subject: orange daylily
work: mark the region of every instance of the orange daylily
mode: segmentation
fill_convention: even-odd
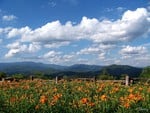
[[[89,102],[88,98],[82,98],[81,101],[82,104],[87,104]]]
[[[105,95],[103,95],[99,98],[103,101],[106,101],[108,97],[104,94]]]
[[[43,94],[40,98],[40,103],[43,104],[47,102],[48,100],[49,99],[45,96]]]

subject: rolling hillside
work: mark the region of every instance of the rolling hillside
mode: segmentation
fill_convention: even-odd
[[[13,63],[0,63],[0,71],[3,72],[7,73],[9,75],[16,74],[14,73],[19,73],[27,75],[34,74],[36,72],[41,72],[47,75],[52,76],[60,75],[61,76],[65,75],[70,76],[78,76],[76,75],[85,76],[96,76],[100,74],[104,69],[111,75],[116,76],[120,76],[122,74],[129,74],[127,75],[135,77],[139,76],[142,70],[142,68],[139,68],[126,65],[113,65],[107,66],[91,65],[81,64],[77,64],[70,66],[63,66],[52,64],[47,64],[31,62],[15,62]]]

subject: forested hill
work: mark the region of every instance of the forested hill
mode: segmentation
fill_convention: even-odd
[[[141,73],[143,68],[139,68],[126,65],[114,65],[116,64],[108,66],[107,66],[102,69],[105,70],[111,75],[115,76],[119,76],[123,74],[126,74],[132,77],[138,77]]]
[[[104,71],[104,70],[111,75],[115,76],[119,76],[123,74],[129,74],[127,75],[136,77],[139,76],[142,71],[142,68],[139,68],[126,65],[111,65],[107,66],[91,65],[81,64],[77,64],[70,66],[63,66],[52,64],[47,64],[31,62],[16,62],[12,63],[0,63],[0,72],[4,72],[10,75],[14,74],[19,73],[27,75],[33,74],[37,72],[39,72],[43,73],[47,75],[54,75],[52,76],[59,75],[65,75],[70,76],[68,75],[75,76],[73,75],[90,76],[96,76]]]

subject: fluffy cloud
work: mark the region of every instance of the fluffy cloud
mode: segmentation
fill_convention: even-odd
[[[92,47],[81,49],[78,53],[77,51],[76,55],[96,55],[98,59],[96,60],[100,60],[105,59],[105,56],[107,51],[104,51],[105,50],[101,48],[99,47],[103,47],[105,46],[100,46],[98,47]],[[104,49],[106,50],[107,48]]]
[[[146,47],[142,46],[137,46],[133,47],[131,46],[128,46],[124,47],[122,50],[121,48],[120,54],[121,54],[123,59],[125,59],[135,56],[133,57],[137,56],[136,57],[138,56],[139,57],[143,56],[142,57],[144,57],[144,55],[148,52]]]
[[[118,7],[117,10],[117,11],[121,12],[125,10],[127,8],[122,7]]]
[[[56,56],[61,54],[61,52],[51,51],[50,51],[42,56],[44,57],[42,58],[48,58],[46,59],[51,58],[57,57]]]
[[[111,49],[112,49],[117,46],[114,44],[103,44],[99,43],[101,44],[96,44],[92,46],[95,47],[105,51]]]
[[[34,30],[27,34],[23,34],[22,37],[22,41],[29,41],[40,42],[44,43],[59,42],[68,41],[77,40],[81,37],[77,35],[79,34],[77,33],[75,33],[75,29],[70,22],[68,22],[64,25],[63,25],[58,21],[53,21],[55,22],[48,23],[40,28],[38,28]]]
[[[17,17],[13,15],[4,15],[2,18],[3,21],[11,21],[17,19]]]
[[[45,44],[44,47],[47,48],[58,48],[62,46],[66,46],[70,44],[70,42],[66,41],[62,42],[54,42],[49,44]]]
[[[50,43],[73,41],[83,39],[86,37],[86,38],[93,34],[93,33],[95,30],[96,29],[92,29],[98,24],[98,20],[96,19],[88,19],[87,17],[83,17],[83,18],[80,24],[73,26],[71,22],[68,22],[64,25],[61,24],[60,21],[56,21],[48,23],[45,25],[41,27],[34,30],[32,30],[28,27],[24,27],[19,29],[15,28],[11,29],[8,33],[8,38],[12,38],[20,35],[22,43],[23,42],[38,42],[46,44]]]
[[[9,38],[20,36],[23,37],[25,35],[30,33],[31,31],[31,29],[27,26],[19,29],[15,28],[14,28],[9,31],[7,35],[8,39]]]
[[[19,52],[23,52],[26,51],[27,47],[26,45],[22,45],[18,42],[14,42],[16,43],[9,44],[8,43],[7,48],[10,49],[6,55],[4,56],[7,58],[13,57],[15,55],[21,53]]]
[[[2,34],[6,34],[5,35],[9,33],[12,29],[11,27],[7,27],[5,28],[0,28],[0,37]]]
[[[124,47],[120,52],[122,54],[128,55],[137,54],[143,54],[147,52],[147,49],[145,47],[141,46],[134,47],[127,45],[129,46]]]
[[[148,55],[146,55],[138,57],[135,58],[135,62],[137,66],[148,66],[150,63],[150,54]]]
[[[73,54],[63,55],[63,53],[62,52],[52,51],[54,50],[50,51],[47,53],[46,52],[43,56],[39,57],[44,60],[49,61],[51,63],[55,63],[55,64],[59,63],[60,64],[61,63],[72,62],[72,60],[74,57],[74,55]]]
[[[99,48],[89,47],[90,48],[85,48],[81,50],[78,52],[77,53],[78,55],[83,54],[97,54],[102,52]]]
[[[98,56],[98,58],[102,60],[102,59],[106,59],[105,58],[106,53],[100,53]]]
[[[149,18],[149,14],[146,9],[142,8],[139,8],[135,11],[131,11],[129,10],[124,13],[121,20],[113,21],[115,22],[107,21],[102,21],[101,23],[103,27],[102,31],[100,31],[94,34],[91,38],[95,40],[93,41],[100,42],[112,42],[116,43],[122,41],[128,41],[133,40],[138,37],[142,36],[148,32],[150,23]]]
[[[78,52],[75,54],[80,55],[98,55],[99,59],[104,59],[106,54],[108,50],[114,48],[115,46],[116,45],[106,44],[107,45],[103,44],[95,44],[90,47],[82,49]]]
[[[37,51],[41,49],[41,45],[40,45],[37,43],[32,43],[30,44],[29,45],[27,51],[32,53]]]
[[[7,58],[14,57],[16,55],[23,53],[32,53],[37,51],[41,49],[41,46],[35,43],[32,43],[28,45],[25,44],[21,44],[20,42],[15,42],[10,44],[9,43],[6,47],[9,49],[8,53],[5,54],[6,59]]]
[[[21,29],[13,28],[8,34],[9,38],[17,36],[21,36],[22,43],[23,42],[35,42],[48,43],[57,42],[74,41],[82,39],[91,40],[94,42],[103,43],[115,43],[133,40],[139,37],[141,37],[148,33],[149,28],[150,24],[150,15],[146,8],[138,8],[137,10],[133,11],[127,10],[122,16],[122,18],[115,21],[107,20],[99,21],[98,19],[94,18],[90,19],[86,17],[83,17],[80,23],[75,25],[74,25],[70,22],[68,22],[64,25],[59,22],[61,21],[56,21],[50,22],[43,26],[34,30],[30,30],[32,29],[28,27],[20,28]]]

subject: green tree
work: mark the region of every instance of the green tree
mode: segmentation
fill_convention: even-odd
[[[106,69],[103,69],[101,75],[110,75]]]
[[[123,80],[125,80],[125,77],[129,75],[125,74],[121,74],[120,78],[118,79]]]
[[[45,78],[44,73],[40,72],[35,72],[34,75],[35,78],[40,78],[41,79]]]
[[[1,79],[6,77],[6,73],[2,72],[0,72],[0,81]]]
[[[103,69],[101,73],[98,77],[98,79],[103,80],[113,80],[114,78],[114,77],[110,75],[106,69]]]
[[[150,66],[148,67],[147,67],[143,69],[141,74],[140,77],[145,78],[150,78]]]
[[[69,77],[66,75],[64,75],[63,78],[65,80],[69,80]]]
[[[113,80],[115,78],[113,76],[107,75],[100,75],[99,78],[101,80]]]
[[[24,75],[20,74],[15,74],[11,76],[15,79],[23,79],[24,77]]]

